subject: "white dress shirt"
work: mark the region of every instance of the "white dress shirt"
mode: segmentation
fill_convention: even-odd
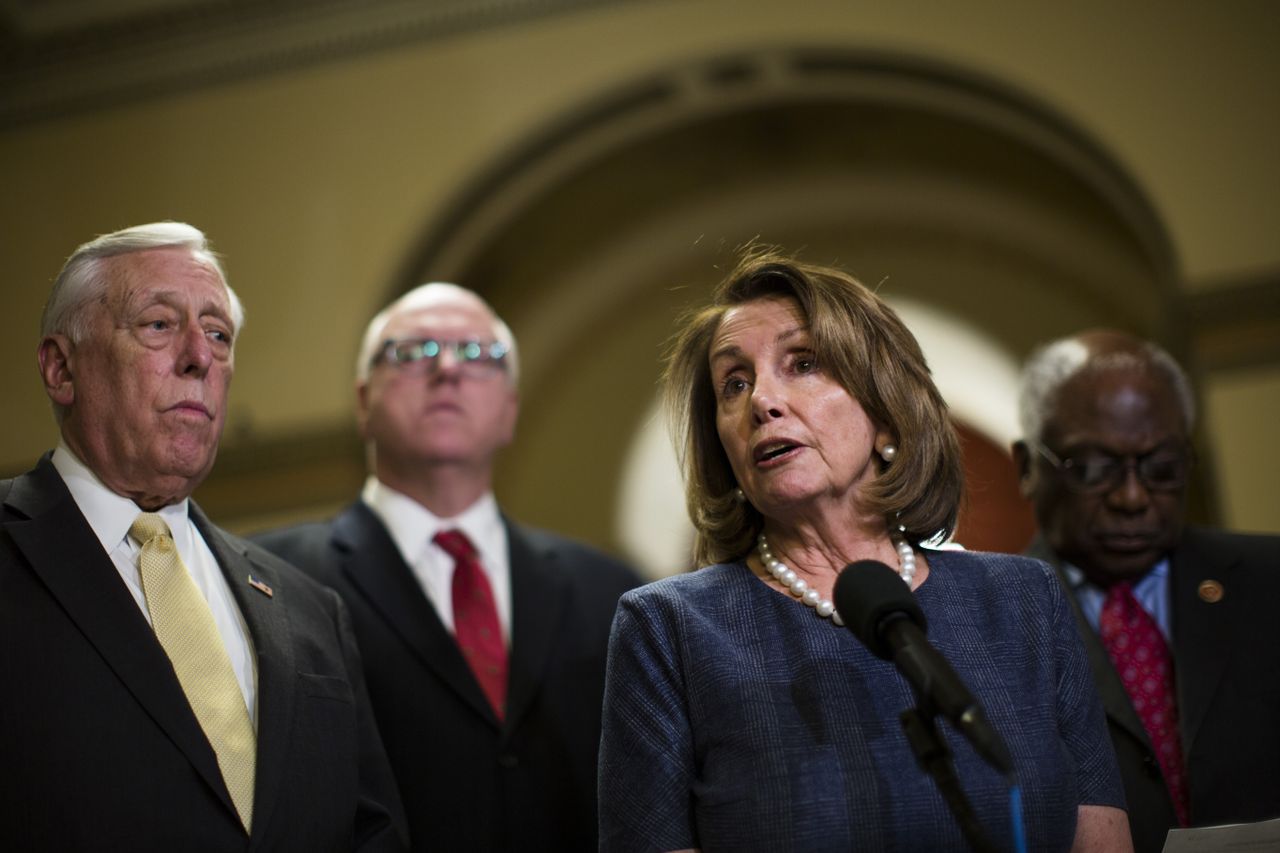
[[[169,526],[180,558],[207,602],[233,668],[252,720],[256,723],[256,665],[250,635],[227,582],[212,552],[188,515],[189,500],[158,510]],[[70,492],[78,507],[112,561],[149,625],[151,621],[139,569],[141,547],[128,536],[128,530],[142,510],[129,499],[110,491],[92,471],[64,444],[60,443],[51,460]]]
[[[435,515],[413,499],[389,487],[372,476],[367,479],[361,498],[385,525],[403,558],[447,629],[454,633],[452,597],[453,558],[432,540],[442,530],[460,529],[471,540],[479,556],[479,561],[492,589],[504,640],[510,647],[511,627],[511,590],[507,532],[493,494],[488,492],[458,516],[446,519]]]

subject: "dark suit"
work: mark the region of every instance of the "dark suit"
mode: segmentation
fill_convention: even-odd
[[[394,783],[371,716],[348,616],[338,597],[263,550],[218,529],[191,503],[191,515],[226,577],[251,636],[257,662],[258,750],[252,835],[246,836],[217,768],[216,759],[151,628],[47,455],[32,472],[0,484],[0,679],[5,694],[0,704],[0,849],[19,851],[115,851],[146,852],[400,850],[389,812],[400,814]],[[271,598],[246,582],[251,574],[273,590]]]
[[[341,592],[351,610],[375,710],[410,821],[410,833],[417,850],[594,850],[596,846],[596,772],[607,640],[618,597],[639,582],[628,567],[582,545],[505,521],[508,532],[513,616],[506,718],[500,725],[455,643],[400,554],[384,525],[364,503],[357,502],[328,524],[312,524],[264,535],[257,540]]]
[[[1280,816],[1280,537],[1252,536],[1189,528],[1170,557],[1170,583],[1173,653],[1181,735],[1190,784],[1190,819],[1193,826],[1252,821]],[[1071,596],[1107,717],[1124,784],[1137,853],[1161,850],[1168,829],[1176,825],[1175,813],[1149,740],[1100,641]],[[1225,594],[1213,604],[1200,598],[1199,588],[1206,579],[1219,582]],[[1066,585],[1061,563],[1040,539],[1027,552],[1054,564]]]

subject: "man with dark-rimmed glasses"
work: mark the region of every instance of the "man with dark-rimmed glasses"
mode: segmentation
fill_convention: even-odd
[[[1280,816],[1280,612],[1280,537],[1232,534],[1184,525],[1195,407],[1190,384],[1176,361],[1156,345],[1117,331],[1094,330],[1050,343],[1033,353],[1023,371],[1019,404],[1023,438],[1012,445],[1023,493],[1032,503],[1039,531],[1028,552],[1053,564],[1071,596],[1104,706],[1126,789],[1135,850],[1160,851],[1169,828],[1259,820]]]
[[[258,541],[337,590],[349,604],[376,717],[407,812],[413,850],[592,850],[596,848],[596,768],[608,634],[618,597],[639,580],[627,566],[584,545],[518,524],[502,514],[493,492],[495,458],[514,438],[518,409],[518,351],[510,329],[476,293],[453,284],[433,283],[417,287],[392,303],[368,324],[356,365],[356,415],[367,448],[369,476],[359,499],[329,523],[305,525],[261,535]],[[550,500],[557,484],[547,483]]]

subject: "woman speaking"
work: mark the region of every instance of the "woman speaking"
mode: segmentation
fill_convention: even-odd
[[[668,361],[665,388],[683,464],[700,569],[629,592],[619,604],[610,645],[600,769],[601,850],[612,851],[964,850],[968,840],[932,778],[921,769],[898,719],[918,698],[894,664],[876,657],[845,627],[832,601],[837,575],[849,564],[871,559],[894,568],[927,619],[928,638],[956,671],[1007,746],[1020,795],[1023,832],[1011,818],[1009,783],[953,729],[942,727],[957,777],[975,820],[997,849],[1090,850],[1130,850],[1120,781],[1084,653],[1060,585],[1044,564],[1018,557],[923,547],[951,535],[957,518],[963,480],[958,441],[916,341],[890,307],[845,273],[755,250],[718,286],[712,306],[690,317],[678,334]]]

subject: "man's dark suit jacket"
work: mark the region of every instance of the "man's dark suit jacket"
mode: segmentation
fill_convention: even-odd
[[[608,635],[619,595],[639,582],[628,567],[580,544],[504,521],[508,531],[513,615],[506,716],[500,724],[463,657],[380,520],[363,502],[357,502],[328,524],[311,524],[259,536],[256,540],[339,591],[351,609],[375,712],[400,787],[415,850],[596,850],[596,773]]]
[[[217,767],[215,755],[191,710],[167,656],[110,559],[46,455],[32,472],[0,483],[0,717],[0,849],[20,852],[125,851],[132,853],[202,853],[206,851],[401,851],[391,814],[402,820],[395,785],[371,715],[349,617],[339,598],[272,555],[217,528],[192,504],[191,515],[227,578],[257,654],[258,748],[252,835],[246,836]],[[250,575],[272,590],[271,597],[248,583]]]
[[[1190,817],[1192,825],[1210,825],[1280,817],[1280,537],[1242,535],[1188,527],[1170,558],[1170,584],[1174,665],[1182,744],[1190,783]],[[1073,594],[1072,601],[1106,713],[1125,788],[1136,853],[1159,851],[1177,819],[1149,740],[1099,637],[1083,616]],[[1039,538],[1027,552],[1055,565],[1064,584],[1068,583],[1060,561]],[[1201,583],[1216,580],[1224,594],[1213,603],[1200,596]]]

